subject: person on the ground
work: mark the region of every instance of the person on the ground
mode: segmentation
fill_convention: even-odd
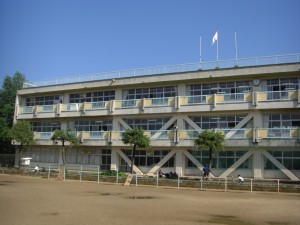
[[[203,167],[203,178],[207,180],[209,177],[209,169],[207,165]]]
[[[166,177],[164,173],[163,174],[161,170],[159,170],[158,175],[160,177]]]
[[[244,178],[240,175],[238,175],[238,178],[239,182],[244,182]]]
[[[36,165],[34,169],[34,173],[38,173],[39,171],[39,165]]]

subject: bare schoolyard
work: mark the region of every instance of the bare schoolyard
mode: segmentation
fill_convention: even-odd
[[[94,182],[65,181],[51,180],[33,177],[0,174],[0,225],[7,225],[109,225],[199,225],[203,224],[246,225],[262,224],[271,225],[291,225],[300,223],[300,194],[293,194],[252,192],[225,192],[209,190],[203,191],[192,189],[185,189],[154,187],[138,187],[132,186],[128,187],[112,184],[105,184]]]

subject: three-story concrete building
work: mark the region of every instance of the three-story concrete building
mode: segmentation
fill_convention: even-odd
[[[60,146],[51,140],[52,132],[56,129],[72,129],[81,141],[80,146],[75,146],[68,150],[67,161],[69,166],[84,165],[92,169],[98,167],[102,170],[130,171],[130,146],[123,145],[121,138],[124,131],[135,127],[142,128],[151,140],[151,150],[141,150],[137,152],[134,171],[138,174],[153,175],[160,169],[164,172],[175,172],[183,176],[198,176],[202,174],[202,169],[208,160],[208,151],[196,148],[193,143],[198,133],[206,129],[222,132],[225,136],[225,150],[214,155],[214,160],[211,172],[213,176],[222,178],[239,174],[245,177],[259,178],[278,178],[296,180],[300,177],[300,54],[289,55],[178,65],[111,72],[25,83],[23,89],[18,91],[15,110],[15,120],[26,120],[30,122],[35,133],[36,144],[27,149],[25,156],[31,157],[33,162],[44,166],[61,163]]]

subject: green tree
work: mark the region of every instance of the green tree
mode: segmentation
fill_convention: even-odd
[[[21,164],[21,160],[23,156],[24,149],[24,145],[32,145],[34,142],[34,133],[32,130],[31,125],[29,122],[25,121],[18,121],[11,129],[9,133],[10,137],[15,141],[20,144],[19,151],[20,149],[20,154],[18,167],[20,170]]]
[[[62,154],[63,166],[67,165],[66,164],[66,155],[65,142],[69,142],[69,146],[78,145],[80,142],[76,135],[70,130],[72,129],[67,129],[66,131],[64,130],[55,130],[51,138],[54,141],[60,141],[62,145]]]
[[[222,144],[224,140],[224,135],[219,132],[209,131],[211,130],[206,130],[204,131],[199,133],[197,138],[195,141],[195,145],[202,149],[210,150],[209,151],[209,157],[208,166],[209,170],[211,170],[213,154],[216,151],[220,151],[224,150],[224,148]]]
[[[135,159],[136,149],[137,148],[141,148],[145,149],[150,148],[150,138],[145,135],[144,136],[144,131],[140,129],[134,129],[130,130],[127,130],[124,134],[122,138],[122,142],[125,144],[129,144],[133,146],[132,150],[131,165],[131,174],[133,174],[133,168]]]
[[[15,104],[16,94],[17,90],[21,89],[24,81],[25,81],[25,77],[22,73],[16,72],[13,77],[7,76],[5,77],[2,85],[2,89],[0,91],[0,139],[1,153],[12,153],[14,152],[14,148],[11,144],[11,138],[8,131],[12,128],[13,124],[13,120]]]

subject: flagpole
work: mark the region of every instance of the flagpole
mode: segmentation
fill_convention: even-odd
[[[218,44],[219,40],[218,42],[219,38],[219,34],[217,29],[217,41],[216,39],[217,43],[217,62],[219,61],[218,58],[219,60],[218,53]]]
[[[202,37],[200,34],[200,63],[202,63]]]
[[[236,61],[238,57],[238,53],[237,50],[238,52],[237,47],[237,32],[235,32],[235,49]]]

